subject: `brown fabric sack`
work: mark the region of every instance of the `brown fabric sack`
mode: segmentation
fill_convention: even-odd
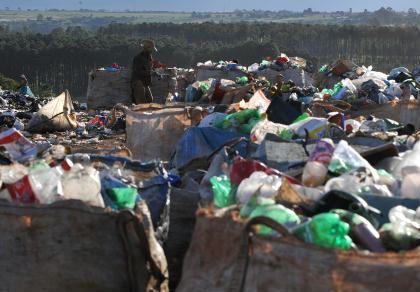
[[[184,133],[185,129],[191,125],[191,119],[185,107],[166,107],[150,104],[151,105],[137,106],[131,110],[127,110],[126,115],[127,147],[131,150],[134,159],[145,161],[157,159],[166,161],[170,160],[172,152],[173,152],[177,143]]]
[[[139,202],[135,213],[130,211],[112,212],[105,209],[88,206],[79,201],[60,201],[49,206],[43,205],[21,206],[0,202],[0,275],[1,291],[38,292],[75,291],[79,292],[152,291],[168,291],[167,282],[168,277],[166,260],[162,249],[155,239],[147,205]]]
[[[247,223],[240,223],[226,217],[218,218],[207,216],[200,216],[197,220],[191,244],[184,261],[183,277],[177,292],[194,291],[205,291],[209,292],[224,291],[265,291],[391,291],[420,291],[420,254],[419,250],[402,253],[384,253],[378,254],[326,249],[302,242],[287,233],[283,227],[270,219],[262,217],[255,218]],[[264,237],[253,234],[252,229],[256,224],[264,224],[274,229],[284,236],[280,238]]]

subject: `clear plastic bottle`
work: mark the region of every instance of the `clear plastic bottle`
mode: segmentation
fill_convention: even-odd
[[[318,141],[316,147],[312,152],[306,165],[303,171],[302,181],[305,186],[312,187],[316,187],[321,185],[325,182],[328,171],[328,166],[331,160],[334,150],[334,144],[332,140],[328,139],[323,139]]]
[[[49,204],[59,200],[63,199],[63,191],[61,183],[61,178],[62,172],[55,168],[50,168],[46,169],[40,169],[29,173],[28,177],[29,177],[30,184],[37,200],[42,204]]]

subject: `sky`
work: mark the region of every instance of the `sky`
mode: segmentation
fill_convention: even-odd
[[[362,11],[365,9],[372,11],[377,10],[381,7],[391,7],[395,10],[400,11],[406,11],[410,8],[414,8],[420,13],[420,0],[352,0],[348,1],[342,0],[298,0],[296,1],[286,0],[196,0],[113,0],[0,0],[0,9],[7,7],[14,9],[20,7],[23,9],[48,9],[52,8],[63,9],[101,9],[122,11],[126,9],[135,10],[168,11],[232,11],[236,9],[284,10],[301,11],[307,8],[311,8],[316,11],[335,11],[339,10],[348,11],[350,7],[355,11]]]

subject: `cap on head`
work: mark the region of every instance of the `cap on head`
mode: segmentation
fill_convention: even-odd
[[[25,75],[23,74],[22,73],[19,77],[19,78],[27,81],[27,79]]]
[[[146,49],[150,51],[153,51],[157,52],[157,47],[156,49],[155,42],[152,40],[143,40],[142,44],[140,45],[145,49]]]

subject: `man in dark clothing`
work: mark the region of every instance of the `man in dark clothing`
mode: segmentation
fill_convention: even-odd
[[[133,61],[131,85],[132,89],[133,102],[136,104],[145,103],[149,103],[153,102],[153,96],[150,89],[151,81],[151,75],[153,64],[152,53],[157,51],[154,42],[150,40],[146,40],[142,42],[143,51],[134,57]]]

